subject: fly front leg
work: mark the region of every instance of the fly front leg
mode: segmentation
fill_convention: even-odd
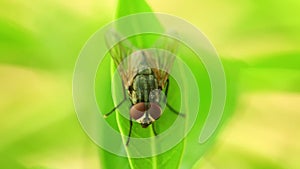
[[[121,106],[126,100],[127,98],[126,97],[126,93],[125,88],[123,82],[122,83],[123,95],[124,97],[122,101],[115,107],[110,111],[108,113],[104,114],[104,118],[106,118],[114,112],[115,112],[115,110]]]
[[[126,98],[124,98],[120,103],[109,112],[105,114],[104,113],[104,118],[106,118],[110,115],[118,108],[125,102]]]
[[[185,117],[185,114],[179,112],[175,110],[172,106],[167,103],[166,105],[171,111],[177,115],[184,117]]]

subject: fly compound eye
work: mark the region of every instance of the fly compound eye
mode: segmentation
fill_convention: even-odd
[[[130,115],[133,119],[137,120],[141,118],[144,114],[146,110],[146,106],[143,102],[139,102],[141,103],[138,103],[132,106],[130,110]]]
[[[162,111],[160,107],[157,103],[151,103],[151,106],[148,110],[148,112],[153,119],[156,120],[161,116],[161,113]]]

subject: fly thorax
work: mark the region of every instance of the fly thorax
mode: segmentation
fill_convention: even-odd
[[[143,66],[143,65],[139,68],[138,73],[139,74],[141,74],[148,75],[152,73],[151,68],[147,66]]]
[[[153,72],[152,72],[151,68],[147,67],[140,69],[140,70],[133,80],[132,86],[130,86],[130,90],[129,95],[131,100],[133,104],[135,104],[139,102],[150,102],[151,100],[154,102],[159,102],[159,97],[158,99],[157,94],[151,94],[151,91],[158,89],[158,84]]]
[[[136,100],[139,102],[148,102],[149,86],[148,82],[149,83],[148,79],[146,75],[139,75],[134,79],[133,86],[133,91],[134,91],[136,96]]]

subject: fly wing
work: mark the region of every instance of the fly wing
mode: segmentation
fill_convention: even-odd
[[[138,65],[138,59],[133,59],[133,57],[129,57],[133,52],[137,50],[128,40],[121,37],[121,35],[114,30],[111,30],[106,33],[106,40],[107,46],[109,49],[110,54],[119,73],[122,79],[124,85],[126,89],[132,84],[134,76],[136,75],[138,70],[137,71],[136,65]]]
[[[172,39],[166,36],[164,37],[160,37],[156,43],[155,46],[154,52],[149,53],[149,51],[146,55],[148,64],[149,64],[156,77],[158,81],[158,85],[163,89],[169,76],[169,72],[171,71],[175,58],[175,55],[177,51],[179,44],[179,43],[176,39]]]

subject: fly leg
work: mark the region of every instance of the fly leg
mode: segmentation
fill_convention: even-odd
[[[104,114],[104,118],[106,118],[110,115],[118,108],[126,101],[126,93],[125,88],[123,82],[122,83],[123,95],[124,97],[122,101],[115,107],[110,111],[108,113]]]
[[[171,111],[177,115],[184,117],[185,117],[185,114],[179,112],[175,110],[172,106],[167,103],[166,105]]]
[[[158,135],[155,129],[154,123],[152,123],[152,129],[155,136],[157,136]]]
[[[169,86],[169,77],[166,81],[166,86],[165,95],[167,99],[168,90]]]
[[[179,115],[183,117],[185,117],[185,114],[179,112],[175,110],[172,106],[167,103],[166,104],[166,105],[171,111],[177,115]],[[166,82],[166,86],[165,95],[167,99],[168,90],[169,86],[169,79],[168,78]]]
[[[115,107],[109,112],[104,115],[104,118],[106,118],[110,115],[118,108],[125,102],[126,98],[124,99]]]
[[[130,127],[127,140],[126,145],[127,147],[129,144],[129,143],[131,135],[133,122],[132,123],[132,118],[130,115]]]

